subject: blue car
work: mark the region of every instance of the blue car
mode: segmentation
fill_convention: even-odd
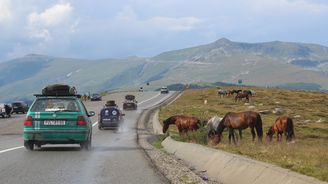
[[[102,108],[99,115],[98,126],[99,129],[108,128],[117,129],[122,121],[123,121],[123,116],[126,115],[122,113],[122,112],[115,103],[115,101],[107,101],[104,107],[105,108]]]

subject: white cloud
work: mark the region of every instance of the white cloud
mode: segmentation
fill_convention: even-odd
[[[47,9],[43,12],[39,13],[35,12],[31,13],[28,18],[28,24],[31,25],[41,25],[49,27],[56,26],[68,21],[70,18],[71,13],[73,9],[70,3],[59,3]]]
[[[304,0],[251,0],[251,1],[250,5],[254,7],[256,9],[264,12],[267,11],[276,11],[280,12],[283,11],[287,13],[288,12],[292,12],[311,13],[318,14],[323,13],[327,13],[328,11],[328,5],[326,4],[322,4]]]
[[[154,17],[150,19],[145,21],[145,22],[149,24],[149,26],[153,26],[161,29],[175,31],[187,31],[193,29],[197,24],[201,22],[201,20],[195,17],[185,17],[179,18],[161,17]]]
[[[139,19],[135,11],[129,6],[125,6],[121,12],[117,13],[116,20],[121,23],[125,23],[135,27],[136,28],[140,28],[154,30],[154,29],[168,31],[188,31],[194,28],[198,23],[202,22],[199,18],[191,16],[183,17],[174,17],[176,18],[161,16],[156,16],[143,20]]]
[[[56,4],[40,13],[34,12],[30,13],[28,17],[27,24],[28,22],[27,28],[29,32],[29,36],[33,38],[40,38],[48,41],[52,39],[51,30],[58,28],[63,28],[67,27],[67,30],[69,30],[73,33],[76,29],[77,23],[72,24],[74,25],[69,25],[71,21],[71,16],[73,9],[73,8],[70,3],[61,2],[57,4]]]
[[[12,17],[12,13],[10,9],[10,1],[8,0],[0,0],[0,24],[7,23],[11,21]]]

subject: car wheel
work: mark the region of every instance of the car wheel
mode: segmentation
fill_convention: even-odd
[[[91,150],[91,135],[88,140],[80,144],[81,148],[85,150]]]
[[[34,149],[34,143],[31,141],[24,141],[24,146],[27,150],[31,150],[32,152]]]

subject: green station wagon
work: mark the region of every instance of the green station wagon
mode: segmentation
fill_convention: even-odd
[[[90,117],[96,114],[92,111],[88,112],[83,104],[77,95],[36,95],[36,98],[32,104],[26,116],[24,123],[24,146],[29,150],[33,150],[34,146],[39,147],[46,144],[80,144],[81,148],[88,150],[91,149],[92,129],[92,124]]]

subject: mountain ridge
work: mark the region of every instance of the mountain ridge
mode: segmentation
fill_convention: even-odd
[[[114,58],[91,60],[48,56],[37,54],[29,54],[23,57],[0,63],[0,94],[6,94],[0,96],[0,100],[14,99],[31,97],[32,93],[37,93],[43,86],[52,83],[66,83],[77,86],[81,93],[119,88],[132,88],[136,89],[151,81],[149,88],[156,88],[163,85],[182,83],[186,84],[195,83],[218,82],[218,81],[237,84],[240,79],[246,84],[250,85],[271,86],[284,86],[284,84],[297,84],[298,88],[303,82],[307,86],[319,86],[323,89],[328,89],[328,47],[314,44],[274,41],[270,42],[254,43],[234,42],[224,37],[211,43],[188,48],[164,52],[150,58],[144,57],[132,56],[121,58]]]

